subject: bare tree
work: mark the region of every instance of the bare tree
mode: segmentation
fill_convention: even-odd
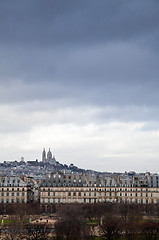
[[[82,238],[82,232],[84,228],[85,224],[84,224],[85,222],[83,217],[80,211],[80,207],[74,206],[67,206],[67,207],[64,211],[63,216],[61,216],[59,220],[55,223],[55,229],[56,237],[58,240],[63,238],[64,236],[66,239],[67,240],[77,240]]]
[[[121,231],[121,226],[119,222],[120,221],[114,218],[110,218],[104,217],[102,220],[101,224],[100,226],[103,233],[107,240],[109,240],[118,239],[119,235],[119,234]]]
[[[140,231],[142,235],[144,240],[157,240],[158,238],[159,228],[159,224],[158,222],[154,222],[150,221],[151,222],[145,222],[140,224]]]

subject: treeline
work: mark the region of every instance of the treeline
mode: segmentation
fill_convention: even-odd
[[[14,215],[18,214],[33,215],[38,215],[46,213],[51,214],[51,213],[55,213],[56,211],[57,206],[55,204],[51,204],[46,206],[41,205],[39,202],[32,202],[34,203],[29,203],[23,204],[25,203],[19,204],[21,203],[7,204],[0,204],[0,215]]]
[[[45,240],[49,239],[60,240],[95,240],[99,239],[112,240],[159,240],[159,205],[157,204],[148,205],[107,203],[95,204],[75,204],[53,205],[42,207],[38,203],[34,204],[14,205],[0,205],[0,215],[9,214],[8,222],[4,223],[1,222],[1,238],[5,240]],[[55,224],[41,223],[38,222],[32,223],[28,220],[31,217],[42,214],[42,213],[49,214],[53,213],[56,218]]]
[[[86,239],[94,240],[98,235],[98,239],[117,240],[154,240],[159,240],[159,205],[148,205],[122,204],[117,204],[107,203],[105,204],[98,204],[78,205],[70,206],[72,205],[65,206],[64,210],[63,210],[59,219],[55,225],[55,231],[56,239],[59,240],[67,239],[68,240],[73,240],[77,239],[81,240]]]

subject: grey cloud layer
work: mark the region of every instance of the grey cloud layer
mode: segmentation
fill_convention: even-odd
[[[159,68],[158,51],[158,41],[159,3],[156,1],[102,1],[63,1],[22,1],[16,0],[14,1],[0,1],[0,31],[1,35],[0,42],[0,83],[8,86],[8,82],[12,83],[10,89],[4,91],[2,86],[1,101],[24,101],[27,99],[52,99],[67,98],[77,102],[81,101],[94,104],[114,105],[119,104],[155,104],[158,99],[157,93]]]
[[[159,2],[154,0],[150,1],[146,0],[137,1],[126,1],[122,0],[116,1],[93,0],[77,1],[68,0],[67,2],[63,0],[59,1],[52,0],[46,1],[22,1],[17,0],[13,1],[1,1],[0,5],[1,25],[0,29],[3,34],[0,41],[10,42],[12,38],[12,44],[27,44],[42,45],[67,44],[65,43],[73,44],[80,42],[87,44],[91,42],[100,42],[114,40],[114,41],[133,40],[151,34],[155,35],[158,34],[158,24],[159,18],[158,14],[159,6]]]
[[[56,50],[33,50],[33,48],[20,51],[19,49],[11,50],[1,48],[2,55],[0,62],[0,81],[1,85],[0,92],[0,96],[1,102],[16,101],[23,101],[51,99],[58,100],[62,99],[67,100],[73,104],[114,105],[158,105],[158,88],[159,62],[158,54],[138,48],[133,45],[121,44],[99,45],[84,48],[72,48],[69,52],[66,48],[62,51]]]

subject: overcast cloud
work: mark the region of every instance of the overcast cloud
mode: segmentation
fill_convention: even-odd
[[[80,1],[70,0],[33,0],[0,0],[0,126],[1,152],[0,161],[20,159],[22,155],[27,160],[41,159],[42,148],[51,148],[57,160],[67,164],[73,163],[79,167],[105,171],[123,171],[127,170],[159,172],[159,96],[158,92],[159,88],[159,40],[159,2],[155,0],[115,0],[84,0]]]

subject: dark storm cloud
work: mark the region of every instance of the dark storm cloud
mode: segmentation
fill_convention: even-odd
[[[158,104],[158,79],[159,71],[157,66],[158,64],[158,58],[147,51],[141,51],[138,47],[137,49],[121,45],[117,46],[111,45],[105,48],[105,46],[75,50],[75,49],[70,52],[65,50],[60,52],[54,50],[46,51],[41,50],[32,52],[31,50],[26,51],[22,50],[22,54],[18,53],[19,49],[12,50],[10,57],[9,53],[5,56],[6,51],[1,50],[1,53],[4,52],[0,65],[1,81],[0,97],[1,101],[21,101],[35,99],[55,99],[66,98],[72,100],[72,102],[89,104],[91,103],[95,105],[124,105],[134,104],[141,105],[154,105]],[[8,80],[10,84],[8,88]]]
[[[159,62],[158,53],[158,40],[159,5],[158,1],[121,1],[88,0],[82,1],[33,1],[29,0],[25,1],[16,0],[14,1],[0,1],[0,64],[1,102],[14,101],[21,101],[41,99],[68,99],[81,104],[86,103],[96,105],[127,105],[131,104],[138,105],[149,105],[156,104],[158,100],[158,76],[159,72],[158,67]],[[11,84],[8,89],[8,82]]]
[[[65,1],[64,0],[60,1],[19,1],[1,1],[0,6],[1,25],[0,29],[1,33],[1,42],[16,44],[29,44],[40,45],[69,44],[83,43],[88,44],[95,42],[134,40],[138,38],[152,34],[153,36],[158,35],[158,29],[159,15],[158,17],[159,3],[156,1],[147,1],[143,0],[139,1],[126,1],[122,0],[116,1],[95,0],[75,1],[71,0]]]

